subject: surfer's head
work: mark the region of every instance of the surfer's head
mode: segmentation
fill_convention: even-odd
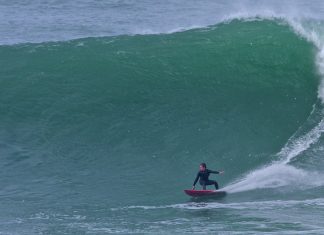
[[[200,169],[200,171],[204,171],[206,168],[206,163],[201,163],[199,167]]]

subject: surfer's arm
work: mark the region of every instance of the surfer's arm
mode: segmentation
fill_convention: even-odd
[[[219,174],[221,172],[218,171],[208,170],[209,173]]]
[[[224,173],[224,171],[217,171],[209,170],[209,173],[220,174]]]
[[[193,188],[195,186],[199,178],[199,172],[198,172],[193,184]]]

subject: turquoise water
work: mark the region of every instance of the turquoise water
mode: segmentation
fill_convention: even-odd
[[[117,32],[100,37],[96,34],[69,40],[39,38],[37,43],[26,34],[25,41],[13,32],[6,37],[16,39],[8,43],[4,40],[0,48],[0,168],[1,187],[0,192],[0,234],[69,234],[150,233],[173,234],[194,233],[253,234],[262,232],[284,234],[323,234],[324,179],[322,172],[324,167],[323,108],[321,97],[321,35],[319,31],[308,34],[313,23],[309,21],[297,24],[282,18],[258,17],[245,19],[240,18],[173,32],[129,35],[133,32],[118,33],[118,24],[113,25]],[[228,194],[225,198],[194,200],[185,195],[182,190],[191,187],[200,162],[206,162],[211,169],[224,169],[226,174],[213,177]],[[63,38],[75,37],[74,33]]]

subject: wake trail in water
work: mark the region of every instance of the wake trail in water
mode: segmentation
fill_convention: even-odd
[[[309,148],[318,141],[324,131],[324,120],[322,119],[316,126],[304,135],[297,137],[293,136],[281,150],[277,155],[280,160],[274,162],[268,165],[251,172],[241,179],[225,187],[224,190],[233,193],[258,189],[267,188],[274,188],[286,186],[291,186],[305,189],[324,185],[324,179],[323,174],[316,172],[309,172],[305,170],[297,168],[291,165],[290,166],[291,161]]]
[[[219,203],[221,202],[195,202],[175,204],[168,205],[154,206],[130,206],[115,208],[111,208],[112,211],[131,210],[137,210],[135,209],[144,210],[150,210],[167,209],[171,208],[172,209],[199,210],[214,209],[223,209],[246,210],[258,210],[262,209],[264,210],[271,209],[269,210],[285,209],[294,207],[299,206],[316,207],[318,209],[324,207],[324,198],[315,198],[317,199],[299,200],[277,200],[245,202]]]

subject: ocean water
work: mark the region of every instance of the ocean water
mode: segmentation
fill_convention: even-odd
[[[45,0],[39,1],[16,0],[0,1],[0,234],[187,234],[324,234],[324,3],[320,1],[154,1]],[[210,169],[225,170],[225,174],[212,176],[228,194],[224,198],[193,199],[184,194],[183,190],[191,187],[200,162],[206,162]]]

